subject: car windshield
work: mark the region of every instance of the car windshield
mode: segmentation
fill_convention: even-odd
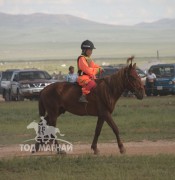
[[[117,69],[104,69],[104,71],[103,75],[106,76],[111,75],[117,72]]]
[[[112,68],[104,68],[104,72],[102,72],[102,73],[97,75],[97,78],[102,78],[113,74],[117,72],[119,70],[115,68],[114,69]]]
[[[42,79],[51,79],[51,77],[47,72],[41,71],[29,71],[25,72],[20,72],[19,75],[19,80],[27,80]]]
[[[140,69],[137,68],[136,71],[141,78],[145,77],[146,76],[144,72]]]
[[[2,81],[10,81],[13,73],[12,71],[6,71],[8,72],[3,72],[2,75]]]
[[[158,66],[160,67],[155,67],[152,69],[153,73],[156,73],[154,74],[158,77],[171,77],[175,76],[175,71],[174,66]]]

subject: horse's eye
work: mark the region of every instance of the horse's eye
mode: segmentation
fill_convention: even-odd
[[[130,75],[130,79],[133,81],[137,80],[136,79],[135,77],[131,76]]]

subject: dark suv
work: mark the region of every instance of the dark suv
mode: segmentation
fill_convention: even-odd
[[[24,98],[31,99],[38,97],[40,91],[48,85],[55,82],[47,72],[45,71],[34,69],[29,69],[25,70],[15,70],[12,75],[11,79],[9,81],[8,96],[6,94],[5,98],[4,96],[5,100],[24,100]],[[3,81],[1,83],[3,86]],[[9,98],[6,97],[10,96],[9,97]]]
[[[154,86],[154,95],[158,95],[175,94],[175,64],[158,64],[150,67],[150,69],[156,76],[156,80]],[[150,92],[148,84],[146,84],[146,94],[149,95],[150,95]]]

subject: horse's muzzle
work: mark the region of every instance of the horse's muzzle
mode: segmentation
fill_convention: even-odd
[[[140,90],[136,91],[135,92],[135,96],[138,98],[136,99],[142,100],[144,96],[145,93],[143,89]]]

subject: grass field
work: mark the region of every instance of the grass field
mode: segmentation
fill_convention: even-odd
[[[164,97],[146,98],[144,100],[140,101],[133,98],[121,98],[118,103],[114,112],[113,113],[113,118],[119,127],[121,136],[124,141],[140,141],[144,139],[150,140],[169,139],[175,139],[175,123],[174,119],[175,115],[175,96],[168,96]],[[0,140],[1,144],[8,144],[19,143],[24,140],[31,138],[35,135],[34,130],[27,130],[26,126],[31,122],[35,120],[39,122],[37,103],[36,101],[27,101],[21,102],[0,103],[1,114],[0,123]],[[69,113],[65,113],[67,114],[61,116],[57,122],[57,126],[61,131],[62,133],[66,134],[65,138],[71,142],[84,142],[91,143],[95,128],[97,117],[83,117],[75,116]],[[112,141],[116,138],[113,133],[106,123],[105,123],[103,127],[102,132],[100,137],[100,141],[105,142]]]
[[[77,179],[101,179],[134,180],[173,180],[175,176],[175,154],[144,155],[130,156],[126,155],[122,156],[97,156],[85,154],[81,156],[47,156],[40,157],[36,156],[8,158],[0,159],[0,179],[13,180],[21,179],[30,180],[41,179],[64,180],[68,179],[72,180]],[[134,98],[121,98],[119,101],[113,114],[113,118],[118,125],[121,133],[121,136],[124,141],[136,141],[149,140],[153,141],[162,140],[175,141],[175,123],[174,119],[175,115],[175,96],[167,96],[165,97],[152,97],[139,101]],[[36,101],[26,101],[24,102],[0,102],[0,146],[5,146],[22,143],[26,139],[34,138],[35,135],[34,130],[27,130],[26,126],[34,120],[39,121],[37,103]],[[57,126],[65,135],[65,139],[73,143],[91,143],[96,123],[96,117],[81,117],[75,116],[69,113],[67,113],[59,118]],[[106,123],[105,123],[98,143],[105,142],[112,142],[116,139],[113,133]]]
[[[96,157],[92,156],[85,156],[78,157],[54,157],[26,158],[22,159],[20,158],[16,158],[7,160],[0,160],[0,171],[2,180],[17,180],[15,179],[36,180],[40,179],[43,180],[47,179],[54,180],[75,180],[79,179],[88,180],[100,179],[107,180],[173,180],[175,176],[175,163],[175,156],[173,155],[142,156],[135,156],[131,157],[127,156]]]

